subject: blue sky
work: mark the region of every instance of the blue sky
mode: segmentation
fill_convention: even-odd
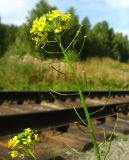
[[[116,32],[117,31],[121,32],[125,35],[126,33],[129,37],[129,0],[48,0],[49,4],[57,6],[60,10],[65,11],[71,6],[75,6],[76,12],[79,16],[80,20],[86,15],[89,19],[92,25],[97,24],[95,23],[100,22],[103,20],[107,20],[109,24],[109,26],[114,28]],[[26,21],[26,17],[28,13],[35,5],[39,0],[0,0],[0,16],[2,17],[2,21],[3,23],[20,25],[21,24]]]

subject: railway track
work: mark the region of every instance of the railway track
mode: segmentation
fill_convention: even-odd
[[[46,92],[28,92],[2,91],[0,94],[0,103],[1,101],[0,110],[0,136],[2,136],[0,140],[0,156],[4,157],[4,159],[9,159],[7,145],[7,141],[11,138],[5,135],[13,134],[18,132],[25,128],[29,127],[35,129],[43,129],[43,133],[44,135],[40,142],[37,145],[37,153],[41,159],[48,159],[56,156],[61,154],[68,160],[72,160],[71,156],[67,155],[67,147],[62,142],[69,144],[76,149],[83,150],[92,147],[87,129],[82,127],[84,132],[80,132],[78,128],[72,123],[77,122],[81,123],[72,106],[72,104],[76,104],[77,108],[76,107],[77,111],[81,117],[85,120],[85,116],[80,102],[78,102],[79,96],[77,92],[60,92],[60,95],[56,93]],[[102,139],[103,133],[104,128],[108,134],[110,134],[115,123],[115,119],[109,118],[109,116],[114,116],[118,113],[124,113],[126,118],[128,117],[129,107],[129,91],[114,91],[110,92],[102,91],[85,91],[83,93],[87,99],[86,101],[88,106],[88,109],[90,113],[92,118],[95,119],[95,131],[97,135],[98,140]],[[125,121],[120,120],[120,124],[118,127],[116,134],[124,133],[129,132],[129,123],[126,123],[126,119]],[[102,123],[102,125],[97,126],[98,120],[106,123]],[[66,132],[62,132],[62,134],[58,134],[58,131],[63,131],[68,131]],[[53,129],[50,131],[44,131],[48,129]],[[57,132],[52,132],[55,128]],[[56,101],[59,101],[58,106]],[[2,138],[4,136],[7,138]],[[51,152],[55,152],[51,154]],[[75,160],[75,156],[73,159]],[[46,143],[49,142],[49,144]],[[66,155],[63,155],[65,153]]]
[[[53,160],[57,159],[62,160],[83,160],[88,158],[84,158],[82,157],[86,155],[77,154],[77,152],[79,153],[87,151],[93,147],[91,140],[90,142],[90,137],[87,128],[83,126],[76,123],[70,125],[67,132],[59,132],[55,130],[53,130],[45,129],[41,130],[40,139],[40,141],[36,143],[35,147],[34,148],[36,154],[39,158],[39,160]],[[105,140],[104,135],[104,131],[105,131],[107,139],[111,134],[113,129],[116,122],[115,118],[109,117],[107,117],[106,122],[100,125],[96,124],[98,123],[97,121],[93,121],[94,123],[94,127],[98,143],[100,143],[104,141]],[[118,136],[118,140],[123,133],[125,136],[129,134],[129,118],[128,116],[128,120],[124,120],[120,118],[119,118],[116,130],[114,136],[113,135],[114,141]],[[10,138],[10,136],[5,136],[7,137],[0,138],[0,158],[6,160],[11,159],[8,153],[9,153],[8,147],[8,143],[7,143]],[[120,140],[119,143],[121,142]]]
[[[53,102],[56,98],[57,99],[64,101],[69,98],[69,99],[74,100],[77,98],[79,98],[79,95],[77,91],[61,91],[57,92],[43,91],[11,91],[0,91],[0,101],[1,103],[5,101],[18,101],[20,103],[21,101],[21,103],[26,100],[33,100],[38,103],[39,103],[43,100],[48,100]],[[106,97],[124,96],[125,96],[129,95],[129,91],[83,91],[83,95],[86,97],[94,98],[97,97],[99,98]]]
[[[10,113],[3,114],[2,107],[2,104],[0,107],[0,126],[1,130],[0,135],[11,134],[22,130],[23,129],[28,127],[36,129],[58,127],[68,126],[71,123],[80,121],[73,108],[68,106],[64,108],[59,107],[57,108],[51,109],[51,104],[45,108],[50,108],[48,112],[48,110],[42,110],[44,109],[39,110],[39,103],[44,100],[54,101],[55,100],[65,101],[68,99],[72,99],[70,100],[74,101],[79,97],[78,93],[73,91],[67,92],[60,92],[60,94],[58,94],[54,92],[53,93],[44,91],[45,92],[27,92],[5,91],[1,91],[0,94],[0,100],[2,103],[6,101],[9,102],[15,102],[18,104],[23,104],[23,105],[20,105],[20,108],[23,112],[19,112],[19,110],[17,110],[19,107],[15,107],[15,109]],[[127,114],[129,111],[129,100],[128,102],[129,91],[111,91],[110,93],[106,91],[84,91],[83,93],[85,97],[91,98],[96,97],[100,98],[104,97],[108,97],[108,98],[112,97],[114,100],[116,97],[119,99],[127,96],[126,101],[118,102],[112,102],[105,104],[106,102],[103,104],[88,104],[88,108],[89,112],[90,113],[92,118],[102,120],[104,123],[106,115],[107,116],[112,116],[116,114],[117,113],[122,113]],[[25,107],[24,107],[24,101],[34,101],[35,108],[31,107],[25,113],[24,111]],[[80,104],[76,109],[80,116],[85,120],[85,117],[83,109]],[[11,110],[13,105],[8,107],[8,109],[4,106],[3,109],[4,110]]]
[[[72,108],[70,109],[64,109],[58,110],[37,112],[31,113],[26,113],[10,115],[1,115],[0,118],[0,123],[1,131],[0,135],[3,134],[9,134],[17,132],[23,129],[28,127],[36,129],[50,128],[54,127],[55,128],[64,126],[68,126],[70,123],[79,122],[80,120],[73,109]],[[93,115],[90,116],[95,119],[103,119],[107,116],[112,116],[116,114],[117,113],[128,113],[129,109],[129,102],[127,103],[108,104],[104,106],[88,106],[89,113]],[[82,107],[80,107],[76,109],[76,110],[83,120],[85,120],[85,115]]]

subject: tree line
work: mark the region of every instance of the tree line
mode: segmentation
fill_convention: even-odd
[[[119,60],[123,62],[128,62],[129,56],[129,43],[128,36],[121,33],[116,33],[113,28],[110,27],[107,21],[98,22],[96,25],[92,26],[91,25],[90,21],[86,15],[81,22],[79,22],[79,18],[77,14],[75,13],[75,9],[72,7],[66,11],[71,13],[72,15],[71,25],[71,29],[70,29],[64,33],[62,37],[62,41],[64,46],[67,47],[74,37],[77,31],[80,27],[82,24],[82,27],[79,35],[69,50],[69,54],[72,58],[77,59],[84,60],[88,58],[89,57],[111,57],[111,58]],[[18,55],[23,56],[26,54],[32,54],[32,55],[44,57],[48,58],[52,58],[53,56],[52,54],[48,55],[47,53],[46,55],[46,50],[52,52],[54,52],[59,51],[59,47],[55,44],[54,45],[52,44],[46,46],[45,50],[43,50],[35,46],[33,41],[32,40],[29,31],[30,33],[30,28],[32,25],[34,19],[41,16],[49,11],[53,9],[57,9],[56,6],[50,6],[46,0],[38,0],[40,1],[36,4],[35,8],[30,11],[27,17],[26,23],[23,24],[19,26],[11,25],[4,24],[0,22],[0,56],[6,55]],[[62,58],[62,54],[56,54],[57,59],[58,58]],[[84,42],[84,36],[86,37]],[[83,43],[83,47],[82,49],[82,45]],[[73,51],[75,52],[70,52]]]

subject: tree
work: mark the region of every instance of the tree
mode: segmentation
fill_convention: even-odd
[[[112,28],[109,28],[109,26],[107,22],[105,21],[101,21],[103,22],[98,23],[94,26],[92,30],[92,35],[93,33],[92,38],[95,40],[92,40],[96,43],[93,43],[94,53],[96,55],[101,56],[99,57],[107,56],[111,56],[112,46],[112,41],[114,32]]]
[[[36,4],[35,8],[30,11],[28,16],[27,17],[27,21],[29,25],[30,26],[31,26],[34,19],[43,15],[44,14],[48,13],[50,10],[56,9],[56,7],[54,6],[49,5],[47,1],[45,0],[38,0],[40,1]]]
[[[30,29],[32,25],[34,19],[43,15],[44,14],[45,14],[49,11],[53,9],[56,9],[56,7],[52,6],[49,5],[46,0],[39,0],[39,2],[37,3],[35,8],[30,11],[28,16],[27,17],[27,22],[20,27],[17,35],[17,43],[25,44],[25,43],[27,44],[23,46],[26,46],[29,51],[30,51],[31,48],[31,51],[34,51],[30,53],[34,54],[37,53],[38,53],[38,55],[42,56],[44,55],[45,57],[45,53],[41,49],[36,47],[34,44],[30,35]],[[22,52],[20,53],[24,55],[25,54],[25,50]],[[22,47],[22,45],[20,46]],[[20,49],[22,50],[22,48]]]
[[[71,25],[70,29],[65,32],[62,37],[62,42],[65,48],[66,47],[67,47],[74,37],[79,27],[79,19],[77,15],[75,13],[75,9],[72,7],[70,8],[66,11],[72,15],[71,23],[70,27]],[[76,46],[72,45],[71,48],[74,48]]]
[[[5,36],[5,29],[4,25],[0,23],[0,56],[2,56],[4,51],[5,51],[5,40],[4,42]]]
[[[90,45],[91,47],[90,43],[89,34],[91,30],[91,24],[88,18],[89,17],[84,17],[81,23],[82,26],[80,35],[79,36],[78,51],[82,48],[80,55],[81,60],[85,60],[87,58],[88,54],[90,51]],[[86,36],[86,37],[84,42],[84,36]],[[83,44],[83,49],[82,47]]]
[[[6,53],[8,55],[16,55],[23,56],[27,54],[32,54],[32,55],[36,52],[33,52],[33,46],[31,46],[31,44],[28,39],[30,38],[26,34],[28,31],[28,26],[26,24],[22,24],[21,27],[20,25],[16,33],[15,43],[12,43],[10,44],[8,49]]]
[[[112,51],[114,54],[113,53],[114,57],[115,58],[119,60],[124,62],[128,62],[129,56],[129,41],[127,36],[123,36],[123,34],[121,33],[116,33],[114,38],[113,41],[113,47]]]
[[[4,55],[8,48],[10,44],[14,42],[16,38],[16,34],[18,27],[14,25],[8,25],[1,23],[0,24],[0,58],[3,54]]]

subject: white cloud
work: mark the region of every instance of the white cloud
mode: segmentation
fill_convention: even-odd
[[[111,7],[117,9],[129,9],[129,0],[106,0],[107,4]]]
[[[12,13],[19,12],[26,7],[26,1],[24,0],[10,0],[12,1],[6,0],[0,0],[0,13],[3,14],[7,14]]]
[[[24,22],[25,20],[25,15],[27,8],[26,0],[10,0],[12,1],[6,0],[0,0],[0,15],[2,18],[2,22],[5,23],[12,23],[18,25]]]
[[[26,20],[26,18],[24,18],[28,15],[28,11],[30,11],[35,5],[39,0],[0,0],[0,17],[2,17],[2,21],[3,23],[7,23],[11,24],[12,23],[18,25],[19,25],[25,22]]]

